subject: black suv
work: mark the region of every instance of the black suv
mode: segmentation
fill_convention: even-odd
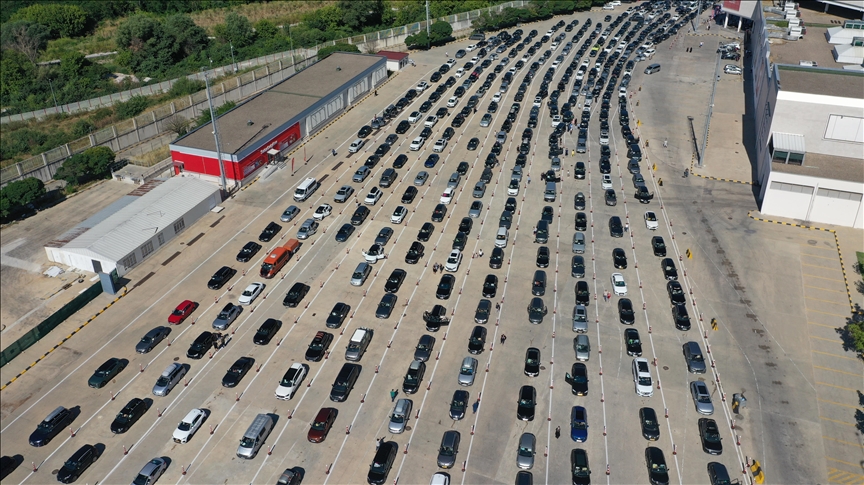
[[[60,432],[73,421],[75,416],[72,410],[60,406],[53,411],[38,425],[36,429],[29,437],[29,445],[36,447],[40,447],[47,444]]]
[[[327,318],[325,324],[329,328],[339,328],[347,317],[351,309],[351,308],[348,304],[341,302],[337,302],[334,306]]]
[[[367,482],[371,484],[378,485],[383,484],[386,480],[397,454],[399,445],[396,442],[391,441],[387,442],[381,442],[375,454],[367,475]]]
[[[236,260],[239,262],[247,262],[251,260],[257,252],[261,249],[261,245],[250,241],[244,246],[236,256]]]
[[[216,338],[215,334],[204,330],[193,342],[190,346],[186,354],[188,358],[195,359],[201,359],[213,345]]]
[[[89,444],[85,444],[68,459],[57,473],[57,480],[61,483],[67,484],[75,482],[88,467],[98,459],[99,453],[96,447]]]
[[[305,358],[307,361],[316,362],[320,361],[324,356],[324,355],[332,341],[333,335],[327,332],[318,331],[309,345],[305,354]]]
[[[370,209],[364,205],[361,205],[355,210],[350,220],[351,224],[355,226],[359,226],[363,223],[370,213]]]
[[[260,234],[258,240],[264,242],[268,242],[280,231],[282,227],[274,222],[270,222],[266,227]]]
[[[148,407],[147,402],[138,398],[132,398],[127,404],[116,416],[110,425],[111,432],[115,434],[122,434],[129,430],[142,415],[147,411]]]
[[[287,307],[297,307],[300,302],[305,297],[308,292],[310,288],[309,286],[299,282],[296,282],[291,288],[283,300],[283,305]]]
[[[435,229],[434,224],[428,223],[424,223],[418,233],[417,238],[420,241],[427,242],[430,238]]]
[[[268,318],[259,328],[253,338],[253,343],[257,345],[267,345],[272,339],[282,326],[282,321],[271,318]]]
[[[612,216],[609,220],[609,231],[611,237],[619,237],[617,238],[623,237],[624,233],[624,229],[620,219],[618,216]]]

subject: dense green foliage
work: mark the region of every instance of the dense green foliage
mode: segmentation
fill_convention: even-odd
[[[69,157],[58,169],[54,177],[57,180],[63,180],[73,186],[92,180],[110,176],[110,171],[115,159],[115,154],[110,148],[102,146],[90,148],[82,152]]]
[[[555,15],[571,13],[577,11],[590,9],[592,6],[603,5],[605,0],[537,0],[523,8],[505,8],[499,13],[482,12],[480,16],[472,22],[472,26],[479,31],[493,31],[512,27],[521,22],[535,21],[549,18]]]
[[[128,101],[115,104],[115,112],[122,118],[131,118],[143,112],[150,104],[150,99],[144,96],[139,95],[131,97]]]
[[[451,25],[447,22],[439,20],[431,23],[428,35],[425,30],[421,31],[416,34],[407,36],[405,40],[406,45],[410,47],[421,48],[426,48],[438,45],[442,45],[453,39],[452,34],[453,30]]]
[[[46,193],[44,183],[38,179],[33,177],[29,177],[22,180],[12,182],[8,184],[0,190],[0,219],[6,219],[22,211],[27,205],[35,202]]]
[[[215,109],[217,118],[218,117],[236,107],[236,103],[233,101],[228,101]],[[195,126],[201,126],[211,121],[211,115],[209,110],[204,110],[196,119]]]
[[[318,61],[325,58],[334,52],[345,52],[360,53],[359,49],[356,45],[350,44],[340,44],[342,43],[320,49],[317,53]]]

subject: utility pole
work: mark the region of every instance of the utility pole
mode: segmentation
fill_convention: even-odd
[[[426,0],[425,4],[426,10],[426,20],[427,42],[427,50],[431,49],[431,44],[430,21],[430,15],[429,0]]]
[[[211,116],[211,121],[215,143],[217,160],[219,166],[222,191],[227,194],[227,183],[223,160],[222,161],[221,152],[220,141],[217,126],[215,109],[213,105],[207,73],[206,69],[202,68],[204,72],[205,84],[208,103]]]
[[[53,89],[53,85],[50,78],[48,78],[49,86],[51,90],[53,99],[54,101],[55,109],[59,109],[58,106],[56,98],[56,96]]]
[[[233,47],[233,42],[232,42],[230,43],[229,43],[231,51],[232,63],[233,72],[236,73],[238,70],[235,60],[234,56]]]

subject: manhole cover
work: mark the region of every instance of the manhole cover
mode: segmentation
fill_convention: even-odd
[[[179,361],[179,357],[175,357],[173,360],[176,362],[177,361]]]
[[[55,469],[51,471],[52,476],[53,475],[57,475],[59,473],[59,469]]]
[[[663,370],[669,370],[669,367],[667,366],[663,366]]]
[[[540,366],[540,370],[546,370],[546,367],[544,366]]]
[[[812,240],[808,240],[807,243],[810,245],[816,245],[818,241],[810,239]]]

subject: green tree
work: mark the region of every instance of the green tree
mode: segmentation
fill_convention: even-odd
[[[139,74],[158,75],[174,64],[174,58],[177,48],[174,38],[167,35],[163,27],[156,19],[144,14],[138,14],[131,17],[118,27],[115,39],[121,54],[126,54],[118,57],[118,61],[124,62],[130,69]]]
[[[91,180],[105,177],[106,175],[110,175],[110,170],[115,158],[115,154],[110,148],[100,146],[90,148],[81,153],[76,154],[68,158],[58,169],[54,176],[55,179],[62,180],[73,186]]]
[[[241,48],[250,45],[254,42],[255,34],[251,24],[247,18],[231,11],[226,17],[223,27],[217,36],[233,44],[234,48]]]
[[[26,92],[26,87],[35,79],[36,68],[24,54],[16,50],[4,50],[0,59],[0,91],[0,102],[4,106],[10,105],[21,98],[22,93]]]
[[[116,103],[115,107],[115,111],[117,115],[123,119],[131,118],[143,112],[150,104],[150,99],[141,95],[132,96],[128,101]]]
[[[410,48],[421,48],[425,49],[429,47],[430,42],[430,38],[424,29],[416,34],[410,35],[405,38],[405,44]]]
[[[209,109],[203,111],[195,120],[195,126],[201,126],[210,122],[212,118],[211,117]],[[216,108],[216,115],[218,119],[218,117],[236,107],[236,103],[232,101],[229,101]]]
[[[255,23],[255,31],[258,38],[267,40],[277,38],[280,34],[280,30],[273,22],[268,19],[262,19]]]
[[[452,38],[452,34],[453,30],[451,25],[447,22],[442,20],[438,20],[431,24],[430,29],[430,39],[433,44],[442,43]]]
[[[0,217],[5,219],[27,205],[35,202],[46,193],[44,183],[40,180],[34,177],[29,177],[22,180],[15,181],[8,184],[0,190]]]
[[[163,27],[165,34],[173,37],[179,56],[177,60],[187,57],[194,56],[206,49],[210,43],[206,30],[196,25],[189,15],[177,14],[169,17],[163,22]]]
[[[319,30],[323,32],[337,30],[341,27],[341,23],[343,19],[343,13],[341,9],[335,5],[329,5],[305,14],[303,20],[310,28]]]
[[[23,54],[31,61],[34,65],[41,51],[45,50],[47,43],[51,36],[50,30],[45,25],[24,20],[6,23],[0,25],[0,48],[14,50]]]
[[[324,47],[317,52],[318,60],[322,60],[334,52],[347,52],[360,53],[359,49],[356,45],[350,44],[334,44],[336,45]]]
[[[369,26],[376,26],[381,22],[382,14],[384,10],[384,4],[382,0],[340,0],[337,5],[337,8],[342,11],[342,23],[351,30],[358,32]]]
[[[78,5],[58,4],[35,4],[18,10],[13,17],[13,20],[23,20],[44,25],[48,28],[53,38],[81,36],[84,32],[88,21],[86,11]]]
[[[845,329],[848,335],[854,350],[856,352],[860,355],[864,354],[864,313],[856,304],[856,308],[851,317],[847,320],[847,324]]]

